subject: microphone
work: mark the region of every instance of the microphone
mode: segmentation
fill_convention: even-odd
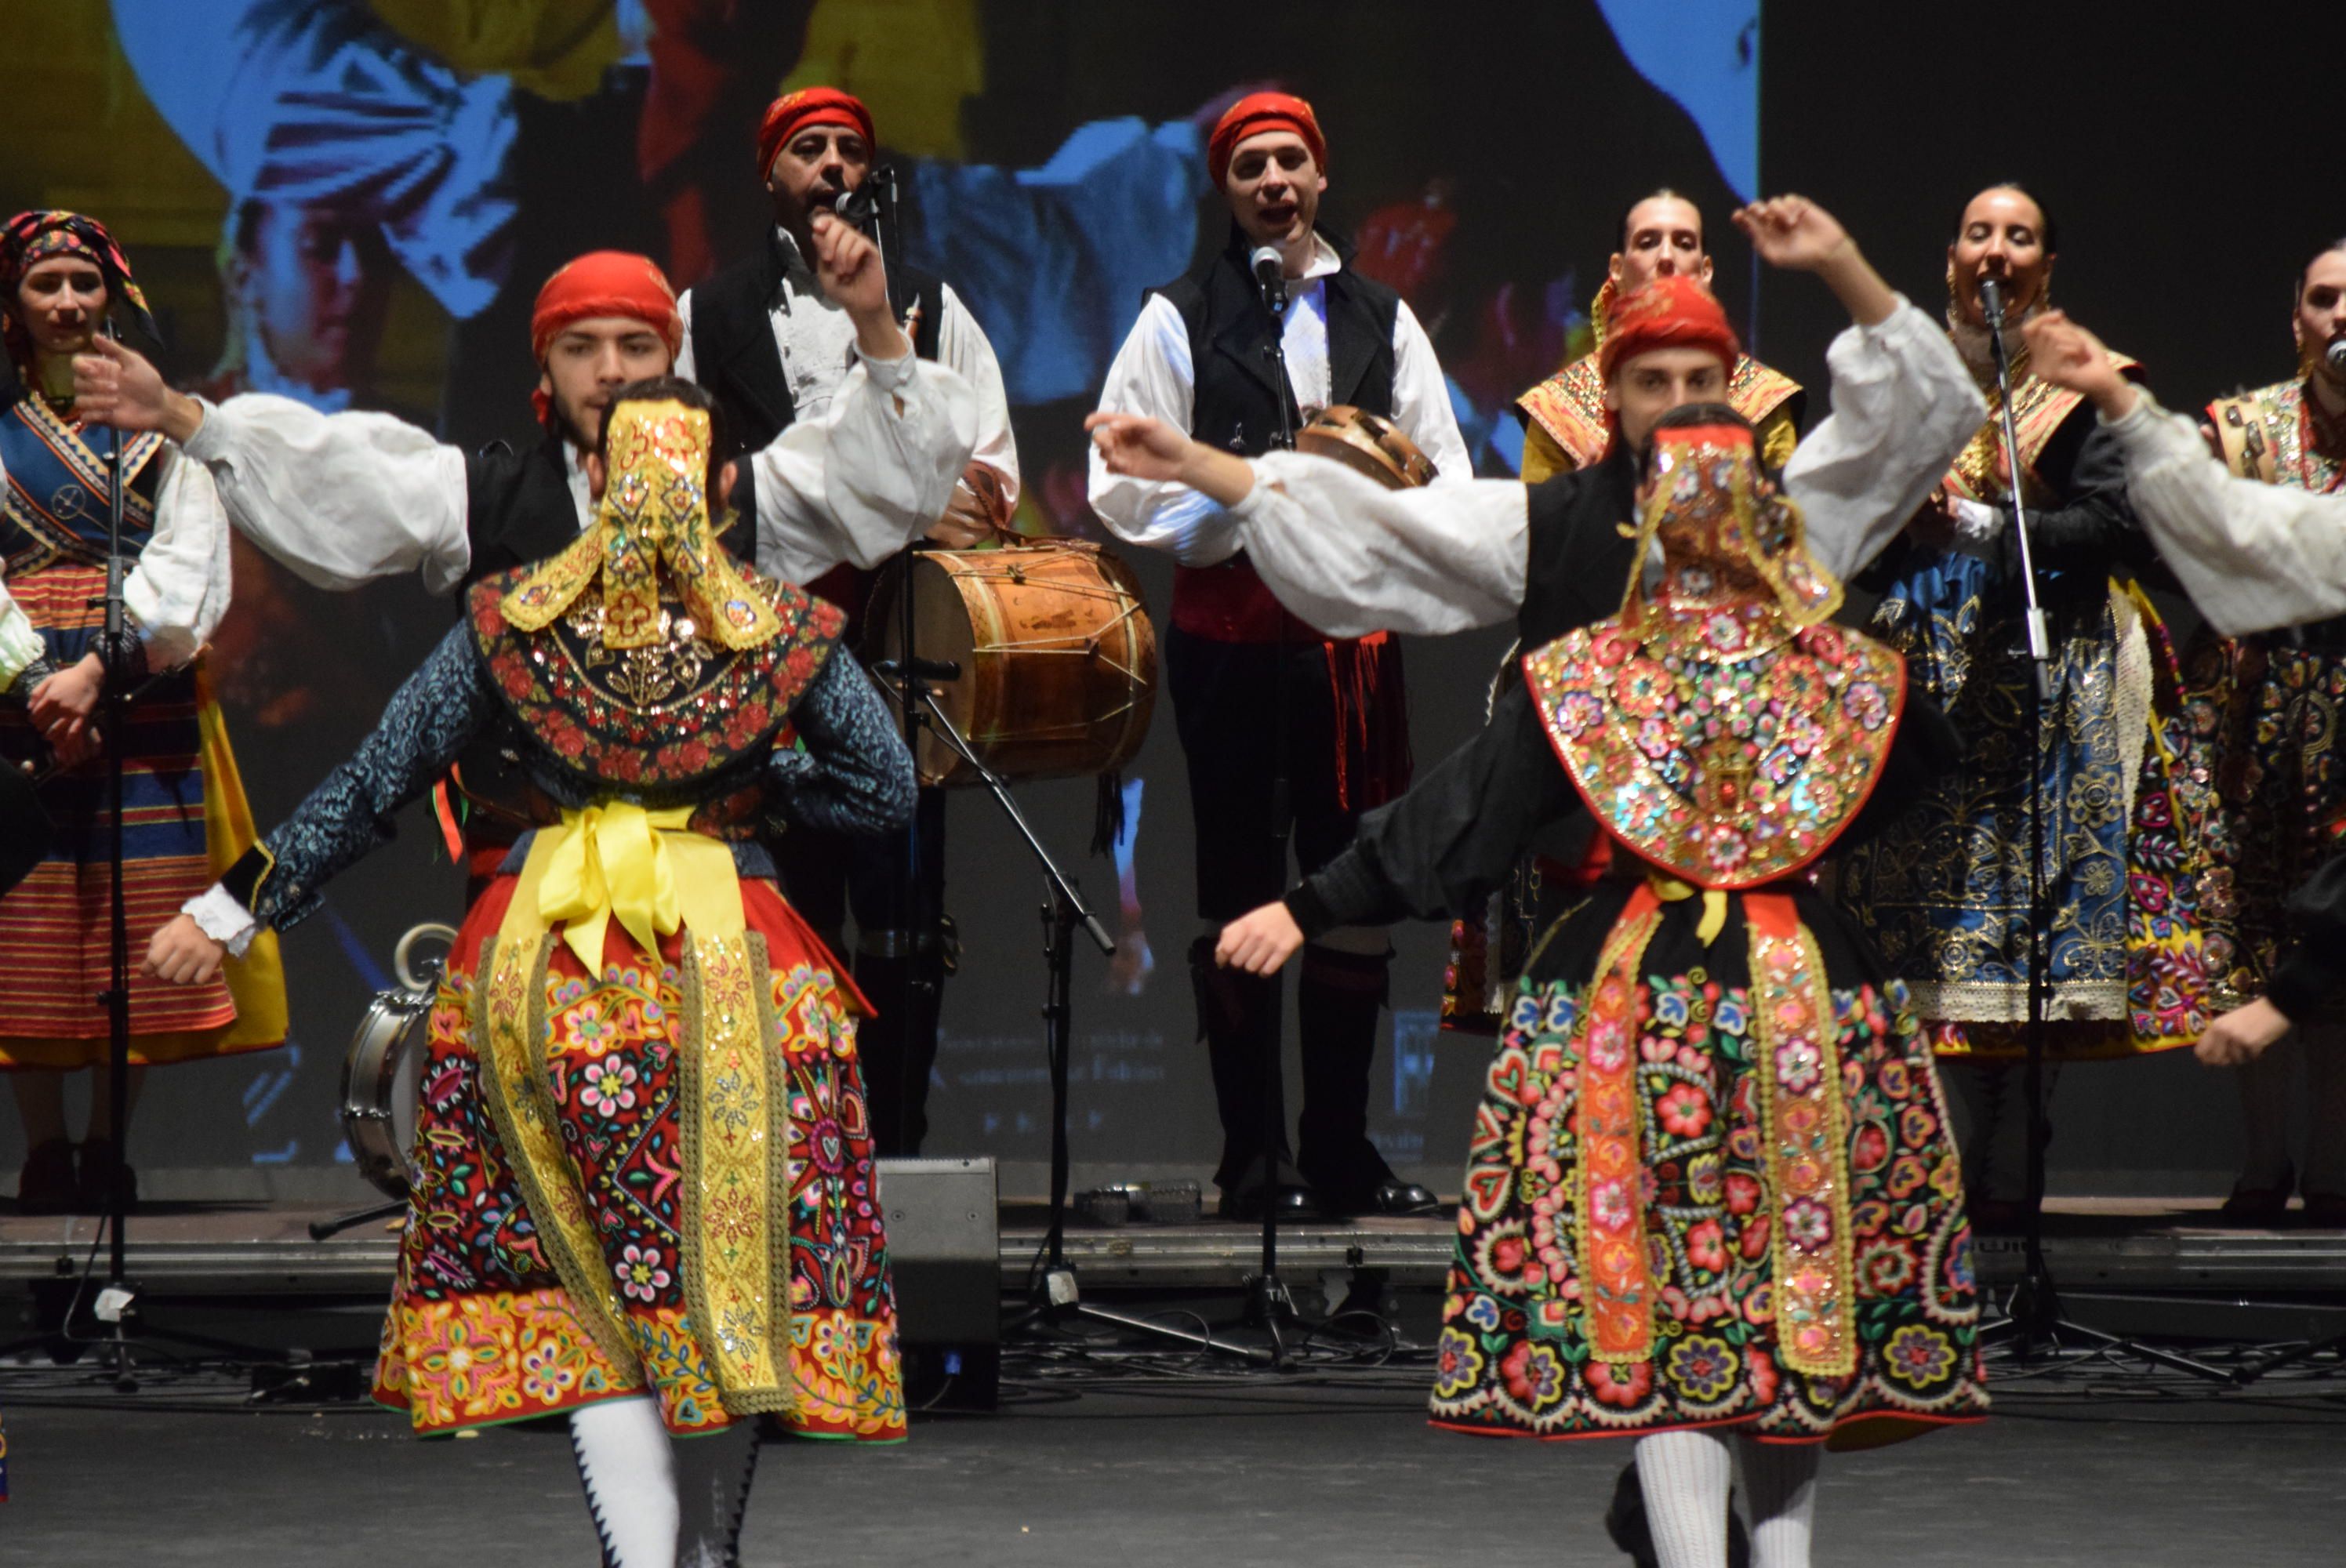
[[[962,669],[958,662],[935,660],[916,657],[912,662],[912,676],[915,680],[951,683],[960,679]],[[903,673],[903,664],[894,658],[874,662],[870,667],[872,674],[886,681],[898,680]]]
[[[832,202],[831,209],[841,219],[860,229],[868,228],[878,215],[882,200],[881,189],[887,182],[883,170],[873,169],[856,188],[842,192]]]
[[[1250,254],[1250,262],[1254,278],[1274,316],[1283,311],[1287,300],[1287,289],[1282,259],[1278,249],[1266,243],[1256,248]]]
[[[1984,276],[1979,280],[1977,287],[1978,295],[1986,324],[1991,330],[2000,331],[2004,324],[2005,306],[2002,284],[1994,276]]]
[[[2332,341],[2324,352],[2323,358],[2331,372],[2342,380],[2346,380],[2346,337],[2342,337]]]

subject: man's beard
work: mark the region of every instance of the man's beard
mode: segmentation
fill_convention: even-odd
[[[598,445],[597,436],[586,433],[578,421],[574,418],[562,399],[556,397],[549,400],[554,433],[582,454],[595,452]]]

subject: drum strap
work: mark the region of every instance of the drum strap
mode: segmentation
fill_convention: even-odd
[[[565,812],[563,821],[537,831],[496,940],[490,983],[480,994],[477,1040],[492,1110],[554,1268],[599,1345],[623,1368],[642,1363],[581,1187],[564,1146],[544,1054],[546,981],[556,928],[591,973],[601,971],[601,943],[615,918],[646,952],[657,952],[661,936],[686,932],[678,1108],[682,1159],[682,1280],[692,1330],[730,1414],[783,1410],[790,1402],[789,1235],[786,1214],[789,1095],[770,1030],[770,974],[762,938],[746,931],[738,875],[729,846],[683,829],[684,813],[653,813],[623,802]]]

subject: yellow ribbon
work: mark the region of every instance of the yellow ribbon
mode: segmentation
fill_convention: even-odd
[[[691,807],[650,811],[629,802],[611,802],[564,811],[561,822],[538,830],[515,901],[526,900],[536,907],[521,914],[561,930],[562,938],[591,974],[600,972],[607,926],[615,916],[646,954],[658,954],[660,938],[687,925],[708,939],[737,935],[744,929],[738,880],[730,850],[726,844],[687,830]]]
[[[1698,927],[1698,940],[1707,947],[1711,945],[1723,928],[1728,911],[1726,890],[1708,888],[1700,890],[1704,911]],[[1694,896],[1698,890],[1683,881],[1655,872],[1650,873],[1647,880],[1657,897],[1665,901],[1681,901]]]

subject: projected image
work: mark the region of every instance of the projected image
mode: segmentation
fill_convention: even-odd
[[[1749,278],[1725,213],[1758,188],[1758,0],[1578,0],[1513,9],[1486,46],[1461,47],[1449,8],[1378,0],[1343,10],[1212,0],[1179,6],[922,0],[45,0],[0,87],[57,107],[0,173],[5,209],[66,206],[102,218],[133,257],[165,333],[156,359],[174,383],[217,402],[259,392],[322,412],[380,411],[462,450],[536,443],[530,310],[549,273],[592,249],[644,252],[681,293],[768,243],[774,219],[754,154],[759,117],[780,91],[827,83],[869,105],[881,159],[899,176],[902,259],[946,280],[996,355],[1017,441],[1018,532],[1105,539],[1086,504],[1082,422],[1149,288],[1173,281],[1224,245],[1230,219],[1205,169],[1206,134],[1238,95],[1272,86],[1311,98],[1331,143],[1322,223],[1356,247],[1351,265],[1401,294],[1430,335],[1476,470],[1513,474],[1525,458],[1514,400],[1587,347],[1588,315],[1625,205],[1660,184],[1683,191],[1711,219],[1721,299],[1739,316]],[[1026,807],[1086,880],[1124,951],[1078,988],[1077,1145],[1140,1162],[1196,1163],[1217,1137],[1183,953],[1197,932],[1184,771],[1162,704],[1155,732],[1123,779],[1121,825],[1093,860],[1091,781],[1035,787]],[[257,817],[273,822],[363,734],[390,692],[446,627],[451,608],[406,576],[326,595],[238,540],[235,601],[210,658]],[[285,943],[293,1029],[306,1052],[208,1086],[225,1114],[157,1119],[157,1165],[328,1164],[338,1155],[332,1099],[342,1047],[405,927],[460,910],[463,879],[420,811],[402,844],[335,887],[324,919]],[[945,990],[931,1150],[1032,1157],[1042,1151],[1035,882],[1016,842],[976,794],[955,794],[944,902],[961,934],[960,972]],[[1372,1130],[1397,1158],[1448,1165],[1461,1117],[1445,1112],[1424,1023],[1441,995],[1439,942],[1411,935],[1392,972],[1403,1037]],[[1412,649],[1422,759],[1461,738],[1492,653]],[[1160,616],[1170,562],[1125,552]]]

